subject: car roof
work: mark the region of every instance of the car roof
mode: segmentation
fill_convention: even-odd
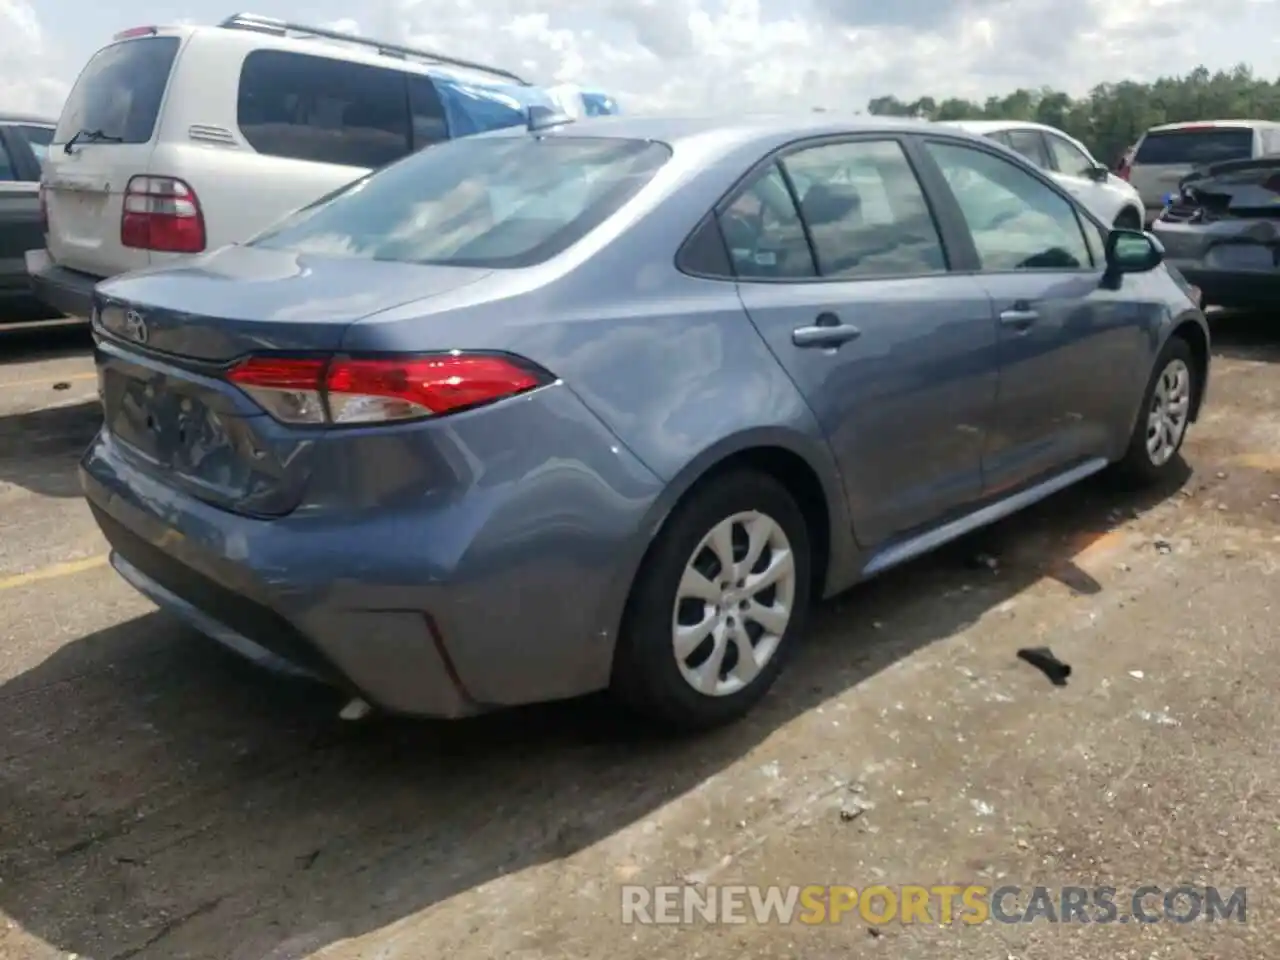
[[[25,114],[0,112],[0,124],[19,124],[45,126],[52,127],[56,127],[56,120],[40,116]]]
[[[1030,121],[1004,120],[954,120],[939,122],[975,133],[987,133],[1013,129],[1037,129],[1056,133],[1061,132],[1050,126]]]
[[[1188,121],[1163,124],[1151,127],[1146,133],[1175,131],[1198,128],[1247,128],[1276,127],[1280,124],[1274,121],[1242,119],[1225,119],[1219,120]]]
[[[752,141],[784,143],[792,139],[867,133],[920,132],[937,132],[937,124],[922,120],[878,116],[840,115],[828,112],[786,114],[678,116],[621,115],[594,117],[540,130],[539,135],[574,137],[597,136],[659,141],[675,146],[682,141],[720,140],[727,144]],[[517,127],[494,134],[519,133],[524,129]]]

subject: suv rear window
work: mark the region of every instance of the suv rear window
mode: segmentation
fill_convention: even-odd
[[[530,266],[555,256],[605,221],[650,181],[672,153],[666,145],[649,141],[607,138],[535,137],[523,134],[512,136],[487,136],[455,139],[416,154],[321,199],[250,242],[254,246],[318,255],[433,264],[497,268]]]
[[[154,132],[161,102],[180,43],[178,37],[147,37],[115,43],[98,51],[82,71],[65,104],[54,137],[54,143],[64,143],[80,131],[100,132],[101,136],[96,142],[138,144],[149,142]]]
[[[1228,160],[1250,158],[1253,152],[1253,131],[1248,128],[1219,128],[1213,129],[1159,131],[1146,134],[1132,163],[1146,165],[1199,165]]]

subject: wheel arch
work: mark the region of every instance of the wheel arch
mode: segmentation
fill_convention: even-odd
[[[1210,339],[1206,325],[1197,318],[1188,316],[1174,323],[1169,339],[1178,338],[1185,340],[1190,347],[1196,367],[1195,391],[1193,396],[1189,418],[1192,423],[1197,421],[1201,410],[1208,383],[1210,360]]]
[[[672,478],[661,496],[651,506],[637,540],[620,567],[601,627],[616,643],[639,574],[657,538],[673,512],[691,494],[724,473],[739,467],[756,469],[777,479],[792,495],[806,520],[812,540],[813,597],[818,600],[848,586],[856,578],[858,549],[848,513],[842,480],[826,443],[785,428],[767,427],[748,430],[724,439],[703,450]]]

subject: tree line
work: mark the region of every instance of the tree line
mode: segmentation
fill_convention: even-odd
[[[1037,90],[1019,89],[1003,96],[990,96],[982,103],[959,98],[938,99],[927,96],[908,103],[894,96],[875,97],[868,103],[868,112],[875,115],[919,117],[934,120],[992,119],[1033,121],[1055,127],[1085,143],[1099,160],[1112,165],[1149,128],[1162,123],[1217,119],[1280,119],[1280,81],[1257,77],[1250,66],[1241,64],[1231,70],[1212,72],[1202,65],[1183,76],[1163,77],[1149,84],[1130,81],[1100,84],[1080,99],[1048,87]]]

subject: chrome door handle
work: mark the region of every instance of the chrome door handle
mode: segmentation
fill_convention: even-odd
[[[999,316],[1001,324],[1019,329],[1026,329],[1036,322],[1040,318],[1035,310],[1024,310],[1012,309],[1002,312]]]
[[[835,348],[847,342],[857,339],[861,334],[860,329],[853,325],[837,323],[835,324],[818,324],[794,329],[792,335],[793,345],[800,348],[820,347]]]

